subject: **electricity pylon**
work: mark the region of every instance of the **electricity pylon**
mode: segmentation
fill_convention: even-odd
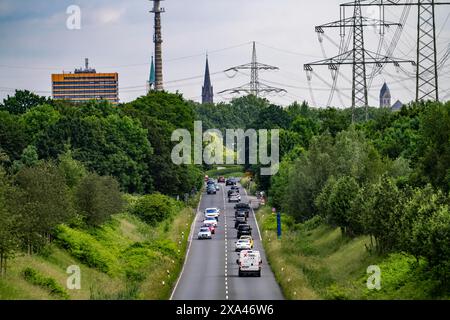
[[[333,71],[337,71],[343,65],[352,65],[352,121],[355,122],[355,107],[365,107],[366,121],[368,118],[368,95],[366,66],[370,64],[375,64],[379,66],[386,64],[391,64],[398,65],[401,63],[410,63],[414,64],[414,61],[399,59],[394,59],[366,49],[364,42],[364,27],[378,25],[382,27],[384,33],[384,27],[399,24],[386,22],[381,20],[370,19],[362,16],[361,4],[361,0],[355,0],[353,4],[354,8],[353,16],[350,18],[345,18],[345,12],[339,21],[316,27],[316,32],[323,33],[323,28],[340,28],[341,36],[345,35],[345,28],[352,28],[353,48],[334,57],[310,63],[304,65],[304,70],[311,73],[313,70],[312,66],[326,66]]]
[[[251,76],[250,83],[237,87],[221,91],[219,94],[224,93],[236,93],[238,94],[243,92],[247,94],[252,94],[258,97],[262,93],[275,93],[288,92],[283,89],[270,86],[260,82],[259,79],[259,70],[278,70],[278,67],[268,65],[257,62],[256,47],[255,41],[253,43],[252,62],[250,63],[233,67],[226,70],[224,72],[243,70],[251,70]]]
[[[436,45],[436,35],[435,12],[436,6],[441,5],[450,5],[450,2],[439,2],[435,0],[363,0],[358,6],[377,6],[381,7],[390,6],[418,6],[417,43],[416,68],[416,101],[425,100],[439,100],[439,92],[437,67],[438,63]],[[343,8],[351,6],[355,6],[355,2],[342,4],[341,7]]]

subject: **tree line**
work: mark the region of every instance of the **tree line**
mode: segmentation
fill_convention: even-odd
[[[202,184],[202,169],[195,166],[175,166],[170,159],[173,143],[170,138],[172,131],[178,128],[193,130],[193,123],[196,115],[194,103],[185,101],[180,95],[161,92],[154,92],[128,103],[114,106],[105,101],[91,101],[77,105],[66,101],[57,101],[36,95],[27,91],[16,91],[15,96],[8,96],[0,106],[0,269],[5,273],[8,258],[21,251],[31,254],[38,252],[51,241],[58,225],[65,224],[82,228],[96,228],[124,208],[123,193],[138,194],[152,194],[140,213],[143,220],[158,221],[164,218],[162,208],[156,218],[148,210],[171,205],[171,198],[162,196],[182,197],[200,189]]]

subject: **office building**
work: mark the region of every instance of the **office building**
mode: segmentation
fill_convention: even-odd
[[[74,73],[52,74],[52,95],[54,100],[68,100],[73,102],[80,103],[92,100],[99,100],[101,99],[109,101],[114,104],[119,103],[118,90],[118,73],[97,73],[95,69],[89,68],[88,58],[85,61],[85,69],[75,69]]]

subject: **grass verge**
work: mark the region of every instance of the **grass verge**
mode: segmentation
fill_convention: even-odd
[[[281,239],[277,239],[276,228],[276,219],[268,206],[260,208],[256,215],[261,228],[263,243],[269,262],[277,280],[281,287],[286,298],[296,300],[307,300],[328,299],[332,300],[363,299],[377,300],[396,299],[450,299],[450,294],[436,291],[439,283],[431,278],[427,271],[425,262],[401,253],[395,253],[381,256],[369,253],[364,246],[369,243],[368,237],[363,236],[351,239],[342,235],[339,228],[333,228],[322,223],[320,218],[315,218],[302,224],[297,224],[287,216],[282,217],[283,233]],[[381,271],[381,290],[368,290],[367,281],[372,274],[367,274],[367,267],[377,265]]]
[[[194,210],[187,206],[172,217],[154,226],[148,225],[135,216],[128,213],[124,213],[113,216],[112,220],[98,228],[90,230],[78,229],[62,226],[58,230],[57,240],[50,245],[38,255],[19,255],[10,261],[7,274],[0,279],[0,300],[20,299],[45,300],[73,299],[77,300],[100,299],[121,299],[125,300],[138,299],[150,299],[161,300],[168,299],[183,264],[190,227],[194,216]],[[81,290],[70,290],[65,287],[69,276],[66,272],[67,268],[73,265],[79,266],[81,271]],[[196,205],[199,198],[191,200],[190,205]]]

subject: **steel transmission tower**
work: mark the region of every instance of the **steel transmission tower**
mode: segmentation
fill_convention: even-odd
[[[268,65],[257,62],[256,45],[254,41],[253,44],[252,61],[251,63],[238,66],[230,68],[224,71],[225,72],[243,70],[251,70],[251,75],[250,83],[246,84],[242,86],[221,91],[219,94],[224,93],[241,93],[252,94],[258,97],[262,93],[276,93],[287,92],[286,90],[279,88],[269,86],[259,81],[259,70],[278,70],[278,67]]]
[[[332,58],[310,63],[304,65],[304,70],[310,73],[313,71],[312,66],[328,66],[329,69],[335,72],[335,77],[341,65],[352,65],[352,121],[355,121],[355,107],[365,107],[367,121],[368,117],[368,94],[366,65],[373,65],[381,66],[388,63],[398,65],[401,63],[413,63],[415,62],[401,59],[393,59],[387,56],[383,56],[378,53],[367,50],[364,43],[364,27],[371,26],[380,26],[380,34],[384,33],[384,28],[394,25],[400,25],[397,23],[392,23],[384,21],[384,14],[382,14],[383,19],[379,20],[362,17],[361,0],[356,0],[351,4],[354,7],[353,16],[349,18],[345,18],[345,10],[341,12],[341,20],[315,27],[317,33],[324,33],[324,28],[340,28],[340,32],[341,38],[345,37],[346,29],[351,27],[352,31],[353,48]]]
[[[435,12],[436,6],[441,5],[450,5],[450,2],[439,2],[435,0],[364,0],[358,5],[363,6],[378,6],[382,8],[386,6],[418,6],[417,42],[416,71],[416,101],[425,100],[439,100],[439,92],[437,67],[438,63],[436,45],[436,35]],[[346,3],[341,5],[343,8],[356,5],[354,3]]]
[[[154,13],[154,33],[155,55],[155,90],[159,91],[163,91],[163,72],[162,47],[163,39],[162,41],[161,22],[161,13],[165,13],[165,9],[160,7],[160,1],[164,0],[149,0],[154,2],[153,9],[149,12]]]

